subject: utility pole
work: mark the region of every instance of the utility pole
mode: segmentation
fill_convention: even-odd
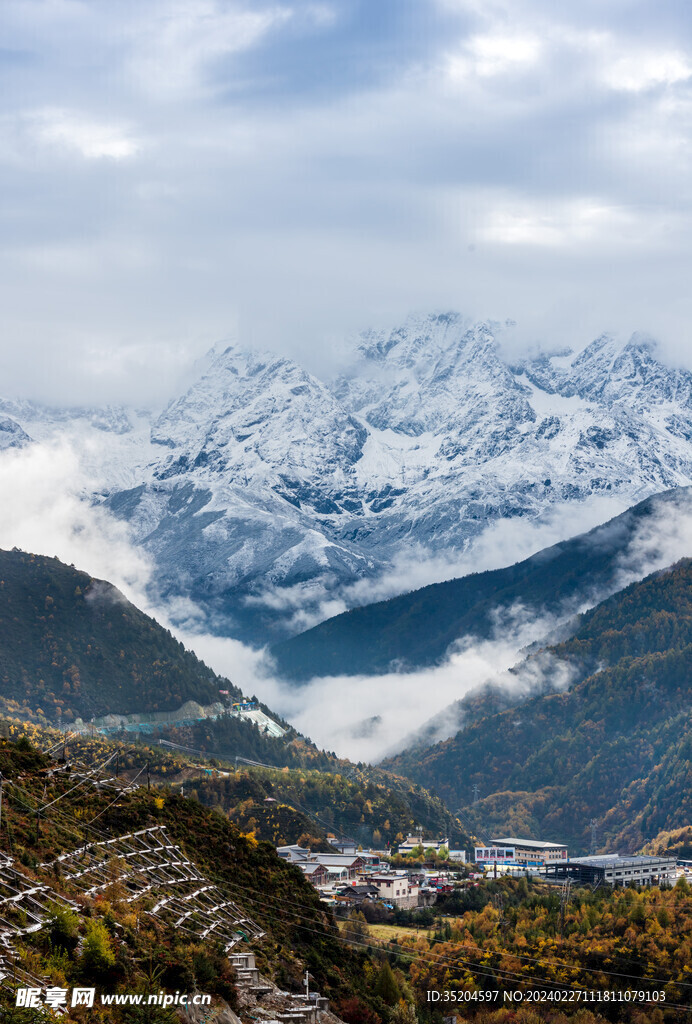
[[[570,895],[571,879],[567,878],[562,888],[560,900],[560,932],[561,940],[564,939],[565,915],[566,908]]]
[[[2,818],[2,810],[3,788],[3,783],[4,779],[1,771],[0,772],[0,828],[1,830]]]
[[[589,852],[590,856],[594,856],[596,852],[597,842],[597,830],[598,820],[594,818],[590,819],[591,837],[590,848]]]
[[[146,764],[147,778],[147,790],[150,791],[150,764],[148,760]]]
[[[119,776],[119,761],[120,753],[119,750],[116,754],[115,775],[117,779]]]
[[[306,969],[304,977],[304,983],[306,998],[309,998],[309,980],[310,976],[308,971]]]
[[[479,797],[479,789],[478,784],[474,784],[473,789],[473,803],[474,805],[478,803]]]
[[[503,895],[500,893],[492,897],[493,906],[497,909],[499,917],[498,920],[498,925],[501,935],[504,934],[505,928],[508,922],[505,921],[504,910],[504,902]]]

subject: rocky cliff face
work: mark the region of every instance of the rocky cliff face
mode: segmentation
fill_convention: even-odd
[[[692,483],[692,373],[661,364],[651,341],[636,335],[625,345],[603,335],[579,354],[507,361],[497,341],[499,325],[472,323],[453,313],[410,318],[397,330],[363,334],[349,366],[336,381],[322,382],[288,359],[230,348],[213,353],[193,384],[160,414],[147,417],[122,409],[53,411],[22,403],[0,403],[0,444],[27,445],[32,438],[90,433],[89,458],[98,462],[102,479],[96,499],[130,522],[136,540],[154,554],[161,594],[191,597],[205,607],[211,628],[260,643],[300,628],[329,597],[339,598],[347,584],[378,575],[413,545],[434,552],[463,551],[490,522],[518,517],[539,519],[563,502],[578,502],[598,493],[619,494],[628,505],[658,491]]]

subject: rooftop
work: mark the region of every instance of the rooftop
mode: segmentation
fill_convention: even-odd
[[[609,855],[601,855],[572,858],[565,863],[603,868],[616,867],[629,867],[644,866],[656,864],[663,862],[674,862],[675,858],[669,857],[647,856],[638,856],[622,857],[617,854],[611,854]]]
[[[495,838],[491,839],[491,845],[517,846],[535,849],[566,849],[566,845],[554,842],[537,841],[528,839],[523,839],[515,837],[507,837],[503,838]]]

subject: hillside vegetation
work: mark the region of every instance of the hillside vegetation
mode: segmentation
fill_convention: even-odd
[[[409,780],[397,779],[384,773],[362,774],[349,778],[342,774],[319,771],[270,771],[259,768],[241,768],[224,776],[191,782],[191,792],[202,802],[222,809],[245,830],[252,830],[260,837],[283,843],[297,842],[306,835],[296,835],[291,819],[285,817],[286,808],[294,808],[310,821],[309,837],[323,838],[330,831],[348,835],[364,847],[373,844],[379,849],[403,839],[420,824],[428,835],[447,836],[453,847],[467,847],[471,844],[460,824],[439,800]]]
[[[570,664],[578,679],[568,691],[538,696],[506,710],[474,720],[453,737],[426,750],[407,751],[385,763],[391,770],[403,772],[439,794],[450,807],[465,807],[473,822],[486,831],[550,838],[570,843],[575,850],[584,850],[589,842],[591,817],[599,820],[599,847],[633,851],[661,831],[677,828],[692,822],[692,561],[686,560],[664,573],[659,573],[629,587],[582,616],[572,638],[547,650]],[[477,784],[483,799],[472,807],[473,784]]]
[[[20,742],[0,740],[0,768],[6,781],[0,850],[11,855],[29,888],[39,883],[74,901],[73,910],[55,909],[42,927],[12,938],[17,965],[60,987],[87,985],[108,992],[208,991],[215,998],[211,1016],[225,1004],[238,1008],[235,976],[212,933],[202,940],[149,914],[157,897],[144,891],[130,900],[127,879],[135,864],[112,857],[108,869],[109,885],[88,896],[55,858],[62,853],[79,850],[78,872],[89,862],[90,844],[159,825],[215,886],[220,886],[267,934],[250,942],[262,972],[288,990],[297,991],[305,968],[346,1024],[440,1024],[440,1008],[430,1003],[429,990],[466,992],[461,1018],[479,1024],[569,1024],[601,1024],[605,1020],[627,1024],[675,1024],[689,1008],[692,985],[689,972],[692,902],[689,886],[682,880],[673,888],[653,888],[644,892],[572,890],[562,914],[560,892],[537,881],[506,879],[462,888],[447,896],[431,922],[430,932],[381,937],[358,913],[346,922],[341,936],[330,913],[297,868],[279,860],[271,846],[246,835],[219,813],[164,787],[140,787],[117,796],[91,785],[76,789],[67,771],[48,774],[58,766],[19,735],[22,729],[38,739],[35,728],[0,721],[0,728]],[[123,1024],[176,1024],[181,1018],[166,1010],[125,1013],[113,1008],[70,1012],[69,1021]],[[48,1015],[14,1009],[9,989],[0,986],[0,1016],[10,1024],[48,1024]],[[92,739],[75,741],[79,755],[100,754],[114,744]],[[162,753],[157,768],[174,767],[171,755]],[[530,998],[540,992],[556,995],[536,1006]],[[38,830],[32,809],[47,804]],[[123,749],[123,761],[135,759],[137,751]],[[22,914],[4,910],[20,926]]]
[[[271,648],[280,675],[300,683],[316,676],[384,673],[394,666],[404,671],[440,663],[452,643],[465,635],[485,639],[495,635],[500,617],[518,603],[531,613],[567,614],[586,600],[616,589],[621,559],[637,529],[668,502],[678,501],[683,488],[647,499],[607,523],[573,539],[559,543],[507,568],[471,574],[462,578],[431,585],[404,595],[345,612]]]
[[[152,902],[145,897],[133,903],[117,872],[125,867],[113,861],[113,885],[91,897],[70,888],[70,881],[54,862],[57,856],[86,844],[160,825],[213,884],[222,887],[267,934],[252,944],[262,971],[285,987],[298,991],[306,967],[324,993],[335,999],[354,998],[377,1008],[378,1000],[368,993],[362,978],[364,954],[341,945],[331,914],[321,905],[317,893],[296,869],[280,860],[272,847],[240,832],[226,817],[170,790],[141,786],[113,801],[113,793],[83,786],[75,792],[69,773],[47,775],[54,762],[20,738],[19,743],[0,739],[0,769],[5,779],[0,851],[11,855],[28,880],[47,885],[79,904],[79,914],[57,915],[46,927],[17,941],[20,966],[61,986],[91,984],[110,993],[200,988],[235,1004],[234,974],[213,935],[202,942],[147,916]],[[9,990],[0,986],[0,1019],[11,1012]],[[60,798],[41,818],[40,831],[31,810]],[[98,963],[85,952],[89,937],[98,938]],[[78,1019],[126,1020],[116,1011],[97,1016]],[[173,1021],[169,1012],[140,1020]],[[34,1024],[36,1016],[17,1014],[17,1021]],[[5,730],[17,738],[19,729],[5,724]]]
[[[230,689],[240,698],[241,692],[217,675],[154,620],[133,606],[115,587],[52,558],[15,550],[0,552],[0,696],[20,710],[38,711],[53,721],[115,713],[174,710],[190,699],[206,704],[218,699],[219,688]]]

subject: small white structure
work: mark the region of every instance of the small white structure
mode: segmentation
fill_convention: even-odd
[[[407,855],[415,848],[421,847],[425,850],[433,849],[437,854],[444,847],[449,849],[449,842],[448,838],[426,839],[419,835],[413,835],[409,834],[404,842],[399,844],[398,848],[398,852],[403,855]]]

